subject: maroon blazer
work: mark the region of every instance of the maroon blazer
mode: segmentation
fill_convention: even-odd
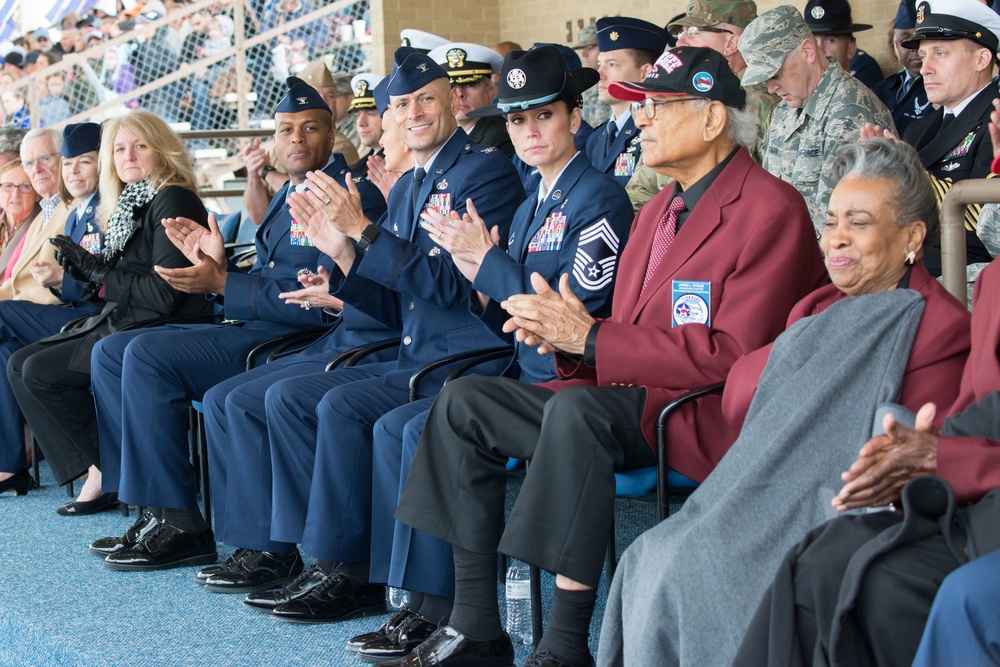
[[[656,418],[665,404],[685,392],[724,380],[732,364],[745,353],[772,341],[783,329],[785,319],[796,302],[827,278],[805,202],[794,188],[767,173],[741,148],[702,196],[661,261],[644,292],[642,285],[656,228],[676,187],[667,187],[643,207],[634,221],[627,245],[623,251],[613,297],[611,318],[603,321],[596,337],[595,368],[557,355],[557,367],[560,379],[541,384],[555,391],[572,384],[641,387],[647,391],[641,427],[648,443],[655,443]],[[725,422],[709,424],[696,421],[698,407],[690,406],[670,420],[670,467],[696,480],[703,479],[733,440]],[[692,323],[672,327],[673,281],[710,282],[710,326]]]
[[[917,330],[904,373],[899,403],[916,412],[925,403],[934,402],[941,406],[949,406],[959,393],[959,383],[970,349],[970,318],[967,309],[930,276],[922,261],[912,267],[908,288],[919,291],[925,300],[925,308]],[[722,401],[725,420],[735,427],[742,425],[757,387],[757,383],[767,361],[772,348],[770,344],[747,355],[734,364],[728,379]],[[788,319],[788,327],[801,318],[817,314],[847,296],[833,285],[827,285],[810,294],[794,307]],[[946,416],[946,407],[937,412],[936,423],[939,428]]]
[[[994,259],[980,275],[974,293],[974,309],[972,319],[972,349],[962,377],[960,392],[948,414],[957,414],[973,403],[995,391],[1000,391],[1000,361],[997,356],[1000,338],[1000,263]],[[938,447],[937,474],[948,480],[960,502],[974,502],[989,490],[1000,487],[1000,442],[982,437],[942,437]],[[939,409],[947,403],[944,396],[937,398]]]

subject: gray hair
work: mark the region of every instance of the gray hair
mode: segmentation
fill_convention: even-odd
[[[21,140],[22,148],[27,142],[40,137],[50,137],[56,153],[61,153],[63,138],[62,131],[52,128],[36,128],[27,132]]]
[[[732,144],[745,147],[753,144],[757,139],[760,132],[760,128],[755,114],[744,109],[727,106],[727,118],[724,130],[724,135]],[[693,109],[698,110],[702,109],[709,104],[711,100],[703,99],[694,100],[691,105]]]
[[[896,224],[901,227],[917,220],[923,220],[927,227],[927,242],[938,238],[939,220],[939,207],[929,176],[923,166],[915,149],[905,142],[880,138],[872,138],[843,146],[835,154],[831,175],[837,181],[850,176],[869,180],[880,179],[893,180],[897,185],[896,190],[892,195],[891,205],[896,215]]]

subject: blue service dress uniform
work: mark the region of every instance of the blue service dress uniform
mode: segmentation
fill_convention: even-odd
[[[96,313],[99,309],[96,305],[82,300],[83,284],[64,273],[60,294],[63,305],[39,304],[28,301],[0,300],[0,363],[5,368],[10,356],[16,351],[57,332],[67,323],[75,319]],[[25,467],[23,440],[23,415],[5,376],[0,382],[0,421],[3,446],[0,450],[0,471],[17,472]],[[95,193],[79,216],[77,208],[70,212],[65,224],[64,233],[76,242],[81,243],[93,253],[99,253],[103,243],[103,231],[96,221],[95,216],[100,196]]]
[[[171,326],[117,333],[104,339],[94,350],[92,358],[92,379],[98,413],[104,491],[117,491],[125,503],[182,510],[196,506],[194,480],[187,450],[187,402],[199,399],[215,384],[245,370],[246,354],[255,346],[274,337],[311,326],[321,326],[328,319],[322,309],[305,310],[277,298],[278,293],[300,288],[296,275],[302,269],[315,270],[325,256],[309,242],[300,226],[292,218],[286,200],[290,184],[286,184],[274,197],[256,235],[257,260],[247,274],[230,266],[224,297],[218,297],[227,319],[238,321],[228,325]],[[384,209],[384,200],[372,183],[360,182],[358,186],[367,215],[379,215]],[[323,171],[343,184],[348,168],[342,156],[336,153]],[[155,429],[150,429],[150,416],[155,416]]]
[[[395,408],[406,407],[408,379],[413,371],[442,356],[496,345],[496,339],[468,309],[469,284],[448,256],[419,225],[419,213],[426,209],[463,212],[470,197],[489,228],[497,224],[505,241],[514,212],[524,198],[515,169],[499,151],[470,143],[460,127],[442,146],[413,198],[414,172],[404,173],[389,195],[389,212],[382,224],[383,232],[364,253],[359,252],[352,268],[333,294],[382,322],[401,329],[403,340],[392,368],[350,368],[276,383],[265,396],[267,422],[272,441],[273,504],[271,538],[278,542],[301,543],[304,550],[326,561],[366,562],[370,551],[372,435],[373,423]],[[448,370],[430,375],[421,388],[421,398],[437,393]],[[498,361],[483,370],[497,375],[503,366]]]
[[[492,298],[484,310],[472,295],[469,309],[480,316],[488,327],[497,331],[508,317],[498,303],[514,294],[533,293],[529,277],[536,271],[547,278],[555,290],[562,274],[570,275],[570,287],[594,317],[609,317],[617,262],[630,230],[634,216],[626,193],[617,181],[592,167],[584,154],[577,153],[540,203],[532,196],[519,207],[512,224],[507,253],[497,246],[486,255],[473,287]],[[443,597],[453,596],[452,545],[394,520],[394,515],[432,399],[424,399],[407,407],[421,407],[419,413],[404,421],[397,410],[382,418],[375,424],[374,449],[371,566],[371,581]],[[553,355],[539,356],[534,348],[517,343],[513,359],[503,375],[531,384],[556,378]]]
[[[910,123],[933,112],[934,108],[928,100],[922,77],[917,76],[906,93],[901,93],[906,80],[907,73],[904,69],[880,81],[872,89],[873,93],[882,101],[891,112],[898,136],[902,136]]]
[[[641,165],[641,152],[640,133],[636,127],[633,119],[629,117],[621,130],[617,131],[614,141],[608,147],[608,136],[614,119],[594,130],[587,140],[586,153],[592,164],[599,170],[615,178],[625,187],[636,169]]]

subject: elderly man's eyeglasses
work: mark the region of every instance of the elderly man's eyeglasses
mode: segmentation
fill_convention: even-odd
[[[637,101],[631,103],[629,108],[632,118],[635,119],[639,118],[640,111],[644,111],[646,118],[652,120],[655,116],[657,107],[677,102],[687,102],[697,98],[687,97],[685,98],[663,100],[655,100],[651,98],[647,98],[641,102]]]
[[[733,34],[733,32],[727,29],[710,27],[687,26],[677,28],[672,33],[674,37],[679,37],[684,33],[690,40],[698,36],[699,32],[720,33],[724,33]]]
[[[30,172],[36,164],[36,163],[41,166],[46,167],[52,164],[55,156],[59,154],[56,153],[51,153],[40,156],[35,160],[26,161],[21,164],[25,172]]]
[[[26,194],[32,192],[33,186],[29,183],[18,184],[7,182],[0,183],[0,189],[5,193],[12,193],[15,188],[21,192]]]

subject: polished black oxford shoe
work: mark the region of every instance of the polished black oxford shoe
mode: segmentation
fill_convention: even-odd
[[[218,560],[214,536],[211,529],[196,533],[181,530],[161,520],[155,528],[148,533],[132,548],[109,554],[105,560],[105,566],[111,569],[125,571],[150,571],[192,565],[205,565]]]
[[[277,606],[271,611],[275,617],[285,620],[304,623],[318,623],[333,622],[359,616],[375,615],[385,613],[385,590],[383,586],[355,582],[340,573],[332,573],[327,579],[304,595]]]
[[[204,585],[206,580],[211,576],[218,574],[233,567],[241,556],[248,549],[238,548],[227,559],[222,565],[217,564],[211,565],[199,570],[194,577],[194,581],[200,585]]]
[[[356,652],[364,645],[369,642],[387,638],[393,631],[409,618],[416,615],[413,611],[404,606],[391,615],[389,619],[384,623],[377,630],[357,635],[348,640],[345,647],[347,651]]]
[[[441,627],[404,659],[381,663],[385,667],[511,667],[514,659],[514,650],[509,637],[506,633],[500,638],[486,641],[473,640],[460,633],[452,627],[446,625]]]
[[[89,547],[88,551],[92,554],[105,558],[110,554],[132,548],[159,524],[159,520],[154,517],[151,512],[145,512],[121,537],[106,537],[95,540]]]
[[[584,665],[573,665],[560,660],[547,650],[540,650],[532,653],[529,658],[524,667],[594,667],[594,661],[592,658]]]
[[[303,570],[303,562],[297,548],[288,553],[274,553],[263,551],[245,550],[231,567],[227,567],[225,571],[209,576],[205,581],[204,586],[206,590],[223,593],[249,593],[263,591],[284,585],[299,575]]]
[[[407,656],[430,637],[438,629],[437,625],[414,613],[386,636],[365,643],[358,651],[359,657],[367,662],[382,663]]]
[[[280,590],[256,593],[252,593],[245,598],[243,603],[252,608],[263,611],[270,612],[276,607],[289,602],[305,595],[332,575],[322,571],[315,564],[306,569],[294,580]]]

